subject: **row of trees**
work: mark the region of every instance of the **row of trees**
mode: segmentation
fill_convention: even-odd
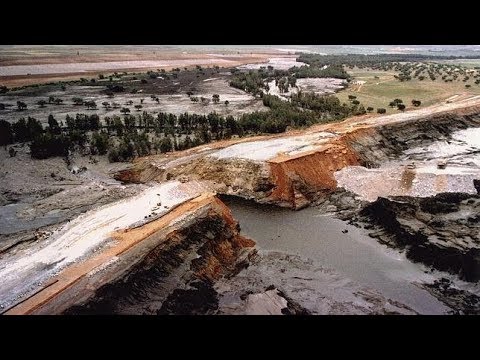
[[[86,151],[93,155],[98,154],[103,155],[109,152],[109,158],[113,161],[124,161],[129,159],[133,156],[146,156],[152,151],[161,152],[186,149],[218,139],[229,138],[233,135],[243,136],[243,130],[232,116],[222,117],[215,113],[208,114],[207,116],[187,113],[177,116],[170,113],[159,113],[155,118],[152,114],[144,113],[135,117],[133,115],[105,117],[103,123],[97,114],[77,114],[73,116],[67,115],[65,121],[58,122],[51,114],[48,119],[48,125],[44,128],[39,121],[31,117],[27,119],[23,118],[12,124],[0,119],[0,143],[4,146],[14,143],[31,141],[30,147],[32,157],[42,159],[52,156],[61,156],[76,148],[82,152]]]
[[[334,96],[319,96],[312,93],[299,92],[293,95],[290,102],[282,100],[276,96],[263,94],[263,102],[270,110],[245,114],[236,119],[231,116],[223,117],[214,112],[207,115],[159,113],[155,116],[145,111],[135,116],[128,114],[122,117],[117,115],[104,117],[103,122],[97,114],[85,114],[67,115],[64,121],[58,122],[51,114],[48,119],[48,125],[45,129],[39,121],[31,117],[23,118],[12,124],[5,121],[0,122],[1,137],[2,145],[18,142],[31,141],[31,150],[33,158],[45,158],[51,156],[60,156],[73,149],[87,150],[92,154],[109,154],[110,161],[125,161],[134,156],[143,156],[151,153],[185,149],[215,140],[228,139],[234,135],[241,136],[247,134],[284,132],[289,127],[301,127],[342,118],[355,114],[359,115],[367,112],[361,104],[343,104]]]

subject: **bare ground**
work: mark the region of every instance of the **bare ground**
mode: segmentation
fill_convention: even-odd
[[[194,73],[181,73],[176,80],[149,79],[148,84],[141,84],[139,79],[128,82],[127,88],[136,87],[140,90],[135,95],[128,92],[116,93],[112,99],[105,94],[106,87],[102,85],[68,85],[64,92],[58,85],[47,85],[37,89],[27,89],[11,92],[0,96],[0,101],[6,105],[5,109],[0,111],[0,118],[14,123],[18,118],[31,116],[44,123],[47,122],[48,115],[52,114],[59,122],[64,121],[67,114],[74,117],[76,113],[98,114],[102,119],[104,116],[121,115],[120,111],[122,107],[128,107],[135,114],[147,111],[152,113],[161,112],[180,114],[184,112],[202,114],[207,114],[214,111],[221,115],[230,115],[237,116],[247,112],[267,110],[260,99],[257,99],[241,90],[230,87],[227,81],[226,73],[218,73],[211,71],[204,76],[197,78]],[[72,100],[73,96],[95,101],[98,107],[96,110],[89,110],[82,106],[74,106]],[[35,103],[41,99],[48,100],[49,96],[62,99],[63,105],[46,104],[45,108],[41,108]],[[191,91],[197,98],[204,97],[210,99],[209,105],[192,102],[186,92]],[[100,105],[104,102],[117,103],[121,106],[116,109],[112,108],[106,109]],[[16,105],[17,101],[24,101],[28,107],[23,111],[18,111]],[[220,94],[220,102],[216,105],[211,100],[213,94]],[[139,111],[135,111],[134,105],[140,104],[144,107]],[[155,94],[160,101],[151,100],[150,94]],[[127,101],[133,101],[133,105],[127,105]],[[227,99],[229,104],[225,105]]]
[[[177,67],[186,67],[191,68],[197,65],[211,67],[215,66],[226,67],[233,67],[248,64],[265,62],[271,54],[267,53],[245,53],[234,56],[218,54],[204,54],[200,53],[188,54],[178,51],[149,53],[145,52],[137,53],[126,53],[104,54],[95,54],[77,55],[73,54],[51,55],[36,55],[10,56],[0,55],[0,74],[2,74],[2,67],[21,66],[23,73],[11,75],[7,73],[0,77],[0,84],[10,87],[44,83],[54,81],[78,79],[82,77],[94,77],[99,74],[108,74],[116,71],[121,72],[125,71],[134,72],[161,69],[170,70]],[[138,61],[157,61],[158,64],[145,67],[138,67]],[[65,64],[78,64],[77,69],[57,71]],[[45,74],[27,75],[29,73],[34,73],[40,67],[45,67]],[[89,66],[90,70],[85,71],[83,68],[85,63],[96,63],[98,68]],[[124,66],[114,65],[119,61],[131,62]],[[14,71],[13,67],[9,70]],[[112,65],[108,65],[109,61]],[[58,66],[51,66],[53,64]]]

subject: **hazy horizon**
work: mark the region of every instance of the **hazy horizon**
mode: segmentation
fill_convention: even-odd
[[[127,49],[137,50],[174,50],[197,51],[232,51],[237,50],[241,51],[256,50],[275,50],[287,52],[308,52],[324,54],[364,54],[387,53],[409,53],[452,56],[470,56],[480,54],[480,45],[358,45],[353,45],[0,45],[0,52],[16,50],[23,51],[29,49],[43,49],[54,53],[58,50],[73,49],[89,49],[97,51],[103,49],[110,51],[119,51]]]

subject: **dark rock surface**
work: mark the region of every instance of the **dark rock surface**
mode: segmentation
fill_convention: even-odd
[[[437,141],[450,139],[453,132],[459,130],[480,126],[480,115],[474,115],[440,114],[429,118],[420,119],[413,122],[400,122],[377,127],[375,132],[367,134],[370,136],[359,136],[351,137],[349,143],[358,154],[361,160],[363,165],[370,168],[377,167],[384,161],[397,158],[402,152],[408,149],[420,146],[424,146]]]
[[[476,189],[478,194],[480,194],[480,180],[475,180],[473,181],[474,185],[475,189]]]
[[[421,286],[448,306],[453,309],[452,314],[461,315],[480,314],[480,297],[467,291],[453,287],[451,281],[445,278],[438,279],[431,284],[424,284]]]
[[[360,218],[375,225],[376,230],[369,235],[388,245],[406,250],[407,257],[412,260],[421,262],[436,269],[458,274],[466,281],[480,281],[480,196],[461,193],[442,193],[435,196],[424,198],[404,197],[380,198],[374,202],[364,207],[360,214]]]

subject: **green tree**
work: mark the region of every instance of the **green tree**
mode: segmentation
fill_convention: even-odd
[[[27,122],[27,127],[29,135],[29,140],[33,139],[38,135],[43,133],[43,127],[41,123],[36,119],[32,117],[28,117]]]
[[[115,130],[118,137],[119,137],[123,136],[124,130],[125,129],[124,125],[119,116],[114,116],[113,119],[113,127]]]
[[[84,101],[82,98],[78,97],[73,97],[72,100],[75,106],[78,106],[83,105]],[[50,103],[50,100],[49,101]]]
[[[366,110],[368,110],[366,111],[370,113],[371,112],[375,109],[374,108],[369,106],[369,108],[368,106]]]
[[[14,135],[14,138],[15,142],[24,142],[30,140],[29,136],[29,132],[27,126],[26,120],[23,117],[16,122],[12,124],[12,131]]]
[[[406,106],[403,104],[400,103],[398,104],[397,105],[398,110],[403,111],[405,110]]]
[[[212,101],[216,104],[218,104],[219,100],[220,102],[220,98],[219,94],[213,94],[212,97]]]
[[[103,155],[107,153],[109,146],[109,137],[107,133],[102,131],[103,132],[94,132],[92,135],[92,139],[91,146],[94,153],[98,153],[99,155]]]
[[[134,156],[134,147],[132,143],[126,139],[124,139],[120,144],[118,148],[118,150],[120,161],[127,161],[133,158]]]
[[[13,132],[11,124],[8,121],[4,120],[0,120],[0,146],[5,146],[13,142]]]
[[[34,139],[30,145],[30,152],[32,158],[41,159],[45,159],[50,157],[59,156],[64,156],[68,154],[68,150],[70,146],[70,139],[69,139],[63,135],[54,135],[48,132],[46,133],[37,135]]]
[[[61,130],[58,122],[51,113],[48,117],[48,121],[49,131],[54,134],[60,134],[61,132]]]
[[[84,103],[88,110],[89,109],[95,109],[97,106],[95,102],[96,101],[90,100],[89,101],[85,101]]]
[[[381,114],[385,114],[386,113],[386,109],[384,108],[377,108],[377,113]]]
[[[19,111],[23,111],[23,110],[27,109],[27,105],[26,103],[21,101],[17,101],[17,107]]]
[[[42,99],[42,100],[37,101],[37,106],[38,104],[40,108],[44,108],[47,102],[46,101]]]
[[[135,128],[136,120],[134,116],[125,114],[124,121],[125,128],[128,132],[132,132]]]
[[[159,148],[161,153],[164,153],[169,152],[173,150],[173,145],[170,137],[168,136],[169,137],[165,137],[161,140]]]

